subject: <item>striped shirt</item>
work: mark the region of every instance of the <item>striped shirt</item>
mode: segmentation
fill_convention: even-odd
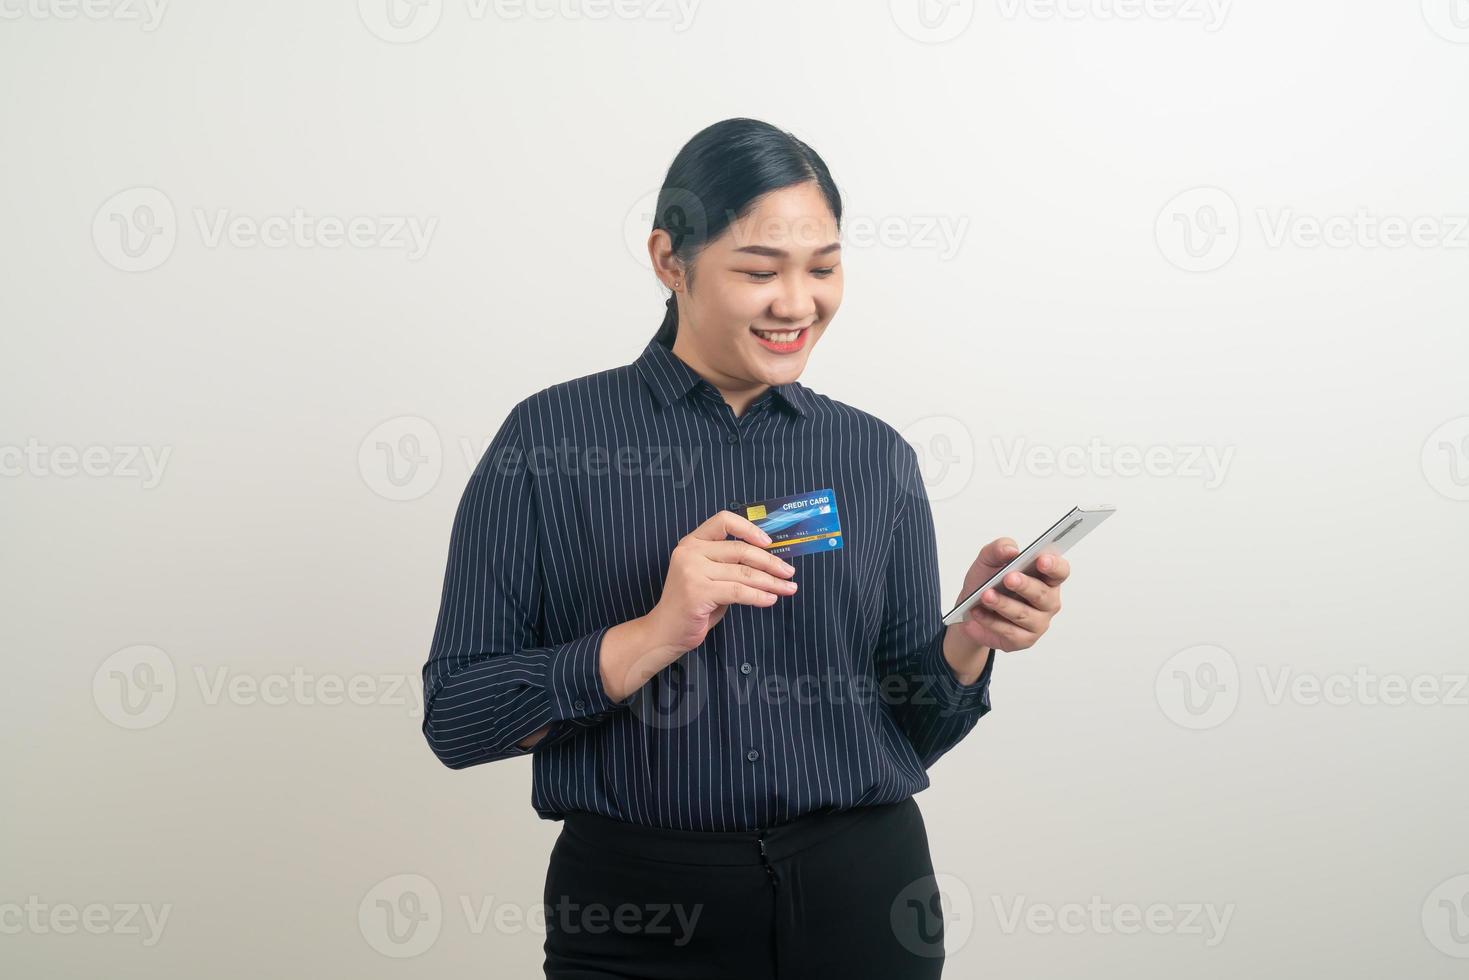
[[[930,785],[926,770],[990,711],[989,680],[996,654],[975,682],[963,686],[943,655],[942,607],[932,513],[913,448],[888,423],[795,382],[768,388],[738,417],[717,389],[654,337],[635,362],[547,387],[515,404],[471,475],[454,518],[440,608],[424,672],[424,737],[444,765],[457,769],[524,755],[533,755],[532,806],[546,820],[577,809],[643,825],[689,830],[736,831],[775,826],[807,813],[901,801]],[[722,509],[822,489],[834,490],[844,546],[789,558],[799,590],[766,608],[734,603],[704,639],[621,703],[610,699],[601,682],[598,648],[607,629],[654,609],[678,540]],[[548,724],[551,730],[529,750],[516,743]]]

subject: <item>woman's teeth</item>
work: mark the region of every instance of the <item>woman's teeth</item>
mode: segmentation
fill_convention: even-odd
[[[755,330],[758,335],[766,339],[776,342],[788,342],[792,341],[799,335],[800,331],[795,330],[791,331],[775,332]]]

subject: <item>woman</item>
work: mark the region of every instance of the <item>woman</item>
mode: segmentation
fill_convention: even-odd
[[[533,754],[533,805],[541,818],[564,821],[546,873],[545,973],[551,978],[939,977],[943,961],[943,924],[923,821],[912,795],[928,785],[927,769],[988,713],[992,650],[1024,650],[1048,629],[1069,566],[1056,556],[1038,579],[1013,573],[1004,583],[1018,598],[990,591],[963,624],[943,626],[932,516],[913,450],[888,423],[803,386],[797,379],[841,303],[840,196],[822,158],[796,137],[754,119],[727,119],[696,134],[671,163],[647,245],[658,277],[671,291],[662,327],[633,363],[554,385],[517,402],[472,475],[455,519],[442,602],[425,674],[424,736],[451,769]],[[982,548],[966,577],[963,596],[1019,550],[1004,537]]]

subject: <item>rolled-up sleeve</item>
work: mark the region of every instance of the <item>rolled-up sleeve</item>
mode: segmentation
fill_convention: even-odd
[[[893,455],[900,487],[885,586],[885,604],[876,658],[877,677],[887,693],[884,698],[926,769],[963,738],[991,708],[989,688],[996,655],[993,651],[977,680],[963,685],[942,652],[947,628],[943,623],[938,563],[932,510],[912,446],[899,438]]]
[[[436,627],[423,674],[424,715],[421,729],[432,750],[445,765],[455,769],[529,754],[568,739],[627,705],[610,699],[601,681],[600,650],[608,625],[561,643],[545,644],[539,634],[544,575],[534,485],[521,432],[521,403],[510,413],[471,475],[455,515]],[[530,749],[517,743],[549,723],[553,727]]]

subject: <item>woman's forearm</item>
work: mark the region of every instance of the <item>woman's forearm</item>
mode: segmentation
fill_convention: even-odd
[[[682,652],[656,640],[653,625],[646,615],[615,625],[604,634],[599,651],[599,667],[603,686],[611,700],[621,703],[643,686],[657,672],[681,656]],[[517,743],[519,747],[529,749],[542,739],[551,728],[551,722]]]
[[[945,658],[953,669],[960,683],[967,686],[977,681],[993,653],[991,648],[979,646],[964,636],[961,623],[950,626],[945,634],[943,648]]]

